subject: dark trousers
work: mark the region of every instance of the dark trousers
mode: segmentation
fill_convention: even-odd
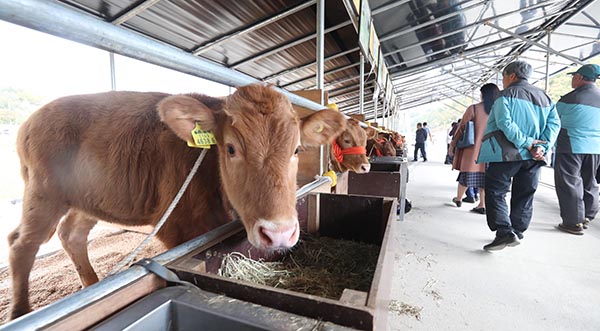
[[[560,153],[556,154],[554,176],[557,196],[559,201],[560,213],[563,224],[570,226],[580,223],[586,218],[593,219],[598,212],[598,199],[599,189],[595,176],[600,163],[600,155],[594,154],[581,154]]]
[[[418,160],[418,152],[419,148],[421,150],[421,154],[424,160],[428,160],[427,159],[425,148],[425,143],[415,143],[414,156],[414,160]]]
[[[538,185],[538,175],[540,167],[545,163],[543,161],[527,160],[522,161],[506,162],[493,162],[489,163],[485,175],[485,193],[486,215],[489,228],[493,231],[497,231],[497,236],[503,236],[511,232],[516,234],[525,232],[529,226],[532,217],[533,207],[533,198]],[[505,197],[511,185],[511,179],[512,183],[510,205],[510,213],[507,205]]]

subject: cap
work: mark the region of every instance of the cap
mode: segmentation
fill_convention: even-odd
[[[594,79],[600,76],[600,66],[596,64],[586,64],[579,68],[577,71],[568,73],[572,75],[577,73],[589,79]]]

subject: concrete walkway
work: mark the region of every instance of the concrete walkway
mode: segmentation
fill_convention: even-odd
[[[558,203],[554,190],[552,168],[543,168],[542,180],[535,197],[533,221],[520,245],[491,253],[485,251],[481,248],[493,239],[494,235],[486,225],[485,216],[469,212],[474,204],[465,204],[459,209],[450,200],[456,193],[456,179],[458,172],[431,157],[428,163],[419,162],[410,164],[410,180],[406,196],[413,201],[413,209],[398,228],[401,233],[395,260],[391,311],[389,325],[391,330],[600,330],[600,219],[593,222],[582,237],[557,231],[555,227],[560,221]]]

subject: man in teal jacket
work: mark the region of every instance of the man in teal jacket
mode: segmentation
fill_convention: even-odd
[[[533,209],[533,197],[537,188],[539,168],[544,164],[544,155],[556,140],[560,126],[560,121],[554,104],[545,92],[527,82],[532,72],[532,66],[522,61],[516,61],[507,65],[502,72],[504,89],[495,102],[490,112],[477,163],[487,162],[485,181],[485,196],[487,223],[491,230],[496,232],[496,238],[489,244],[484,246],[485,250],[499,250],[509,246],[517,246],[531,220]],[[505,198],[512,182],[510,215]]]
[[[590,220],[594,219],[598,211],[598,200],[599,190],[595,175],[600,164],[600,89],[595,86],[596,78],[600,76],[600,66],[596,64],[586,64],[575,72],[569,73],[573,75],[571,85],[574,90],[562,97],[557,104],[557,111],[561,121],[561,129],[557,141],[555,158],[555,179],[556,191],[559,202],[562,223],[558,225],[558,229],[572,234],[581,235],[587,227]]]

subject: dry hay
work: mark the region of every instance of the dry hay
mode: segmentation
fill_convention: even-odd
[[[225,255],[218,273],[222,276],[263,285],[334,299],[338,300],[345,288],[368,292],[375,272],[380,246],[352,241],[334,239],[327,237],[305,237],[291,253],[287,255],[279,262],[265,262],[261,260],[256,261],[236,252]]]
[[[418,307],[395,300],[391,300],[389,306],[389,310],[398,314],[401,315],[401,314],[406,315],[414,316],[417,320],[421,320],[421,312],[423,309],[422,307]]]

